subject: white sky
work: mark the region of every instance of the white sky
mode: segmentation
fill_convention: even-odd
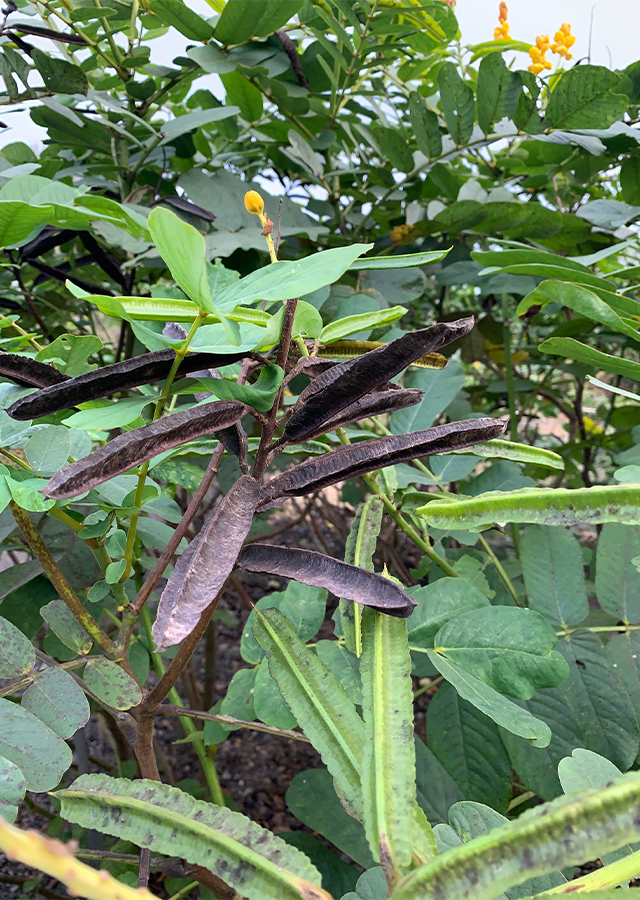
[[[552,37],[562,22],[570,22],[577,39],[573,49],[575,60],[588,56],[589,46],[589,27],[593,9],[593,25],[591,45],[591,63],[622,68],[640,57],[640,0],[532,0],[512,0],[508,3],[510,30],[513,38],[532,43],[538,34],[547,33]],[[456,12],[461,28],[464,43],[473,44],[492,39],[494,27],[498,24],[499,0],[458,0]],[[46,132],[31,121],[24,104],[20,109],[0,107],[0,119],[11,127],[0,131],[0,147],[20,139],[34,147],[46,136]],[[153,62],[169,64],[173,58],[182,52],[187,40],[172,28],[167,35],[151,43]],[[190,0],[189,5],[206,16],[212,12],[205,0]],[[519,54],[518,65],[525,68],[528,63],[528,56]],[[212,87],[210,78],[206,87]]]

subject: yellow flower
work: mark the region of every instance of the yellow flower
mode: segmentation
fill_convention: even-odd
[[[571,27],[570,23],[563,23],[560,28],[555,34],[555,42],[551,48],[553,52],[568,60],[573,57],[569,50],[575,42],[576,38],[571,33]]]
[[[502,0],[499,7],[499,19],[500,25],[494,29],[494,40],[507,40],[511,39],[511,35],[509,33],[509,25],[507,20],[508,14],[508,9],[506,3]]]
[[[529,53],[532,63],[528,68],[529,71],[536,75],[540,74],[543,70],[551,70],[552,66],[545,55],[550,46],[549,39],[547,35],[541,35],[536,38],[536,45],[530,48]]]
[[[264,215],[264,202],[260,194],[256,191],[251,190],[245,193],[244,201],[246,210],[251,214],[261,217]]]

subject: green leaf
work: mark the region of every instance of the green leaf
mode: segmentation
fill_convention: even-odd
[[[621,118],[628,105],[628,97],[623,93],[620,75],[603,66],[581,65],[564,72],[550,95],[544,120],[546,128],[581,129],[605,129]]]
[[[513,766],[523,786],[545,800],[551,800],[558,796],[561,790],[557,772],[558,763],[576,748],[585,744],[576,714],[568,702],[561,688],[539,690],[529,701],[520,701],[519,705],[525,708],[538,719],[546,723],[551,730],[551,740],[547,747],[541,748],[532,746],[530,742],[511,734],[508,730],[501,728],[501,735],[510,757]]]
[[[92,431],[96,430],[105,431],[126,426],[136,421],[140,416],[144,408],[156,399],[152,396],[141,397],[135,396],[120,399],[116,401],[91,401],[82,405],[82,409],[74,413],[65,420],[69,426],[76,429]]]
[[[586,631],[571,632],[557,647],[569,664],[570,676],[560,689],[574,711],[579,722],[585,747],[608,758],[624,771],[630,767],[638,754],[639,740],[634,710],[626,690],[599,637]]]
[[[86,94],[89,86],[85,73],[81,67],[63,59],[50,56],[39,49],[33,48],[30,55],[36,68],[41,75],[46,88],[54,93],[67,94]]]
[[[507,818],[489,807],[479,803],[464,801],[454,805],[449,812],[449,820],[455,833],[464,844],[475,838],[482,836],[508,823]],[[532,878],[517,886],[505,890],[504,896],[510,900],[514,900],[532,892],[536,893],[540,890],[556,887],[566,884],[566,878],[558,871]]]
[[[450,136],[459,147],[466,144],[471,136],[473,129],[475,114],[475,104],[473,90],[460,76],[456,67],[452,62],[444,62],[438,74],[438,84],[440,91],[440,102],[445,120]]]
[[[407,621],[408,627],[408,635],[410,644],[426,648],[433,646],[433,640],[445,623],[463,613],[489,607],[491,602],[480,590],[459,577],[443,577],[427,585],[409,589],[409,593],[419,605],[413,612]]]
[[[472,498],[449,502],[439,499],[415,511],[436,527],[443,529],[479,529],[490,527],[495,523],[518,522],[570,527],[576,524],[593,524],[613,522],[635,525],[640,524],[640,490],[637,485],[616,485],[577,489],[529,488],[513,491],[494,491]]]
[[[413,805],[415,801],[415,753],[413,741],[413,700],[411,686],[411,661],[408,649],[406,621],[365,608],[362,618],[362,644],[361,669],[363,698],[364,748],[362,767],[362,786],[364,823],[372,855],[382,863],[388,881],[394,882],[402,871],[410,865],[413,847]]]
[[[0,600],[34,579],[42,572],[42,566],[35,560],[30,560],[27,562],[14,565],[0,573]]]
[[[267,660],[263,659],[258,667],[255,678],[254,696],[255,716],[266,724],[276,727],[290,729],[296,727],[297,723],[281,693],[275,680],[270,674]]]
[[[209,312],[216,312],[211,307],[211,300],[206,263],[206,245],[204,237],[193,227],[165,208],[155,207],[148,217],[148,226],[154,242],[177,284],[200,309]]]
[[[372,125],[371,132],[377,143],[383,155],[393,167],[404,173],[408,173],[412,171],[414,167],[413,155],[409,146],[404,136],[399,130],[379,125]]]
[[[102,658],[90,659],[85,668],[83,677],[88,689],[100,700],[117,709],[125,710],[137,705],[142,698],[141,690],[133,679],[120,667],[109,660]]]
[[[563,758],[558,767],[558,774],[565,794],[576,793],[593,788],[604,787],[609,783],[619,778],[622,773],[611,761],[589,750],[578,748],[572,752],[571,756]]]
[[[538,612],[550,623],[566,628],[578,625],[586,618],[589,610],[584,580],[582,553],[578,540],[566,529],[543,526],[533,526],[526,529],[522,536],[520,557],[523,568],[523,576],[529,599],[529,607]]]
[[[221,714],[230,716],[246,721],[254,721],[256,717],[254,705],[254,689],[257,669],[240,669],[233,675],[219,709]],[[205,723],[205,742],[209,743],[207,736],[207,727],[209,723]],[[228,731],[235,730],[234,727],[223,726]]]
[[[179,32],[189,39],[204,42],[209,40],[213,34],[213,27],[186,4],[178,0],[153,0],[153,12],[163,24],[175,27]]]
[[[182,857],[188,862],[205,867],[250,900],[301,900],[315,892],[319,900],[330,900],[319,888],[320,876],[304,855],[241,814],[213,804],[196,800],[179,789],[150,780],[131,781],[96,775],[83,775],[71,787],[57,793],[63,818],[85,828],[94,829],[159,853]]]
[[[337,681],[354,704],[362,706],[362,693],[360,671],[358,658],[343,645],[333,640],[322,640],[317,642],[316,647],[317,654],[328,670],[332,672]]]
[[[236,115],[240,112],[237,106],[227,105],[225,106],[199,110],[182,115],[162,124],[162,133],[164,137],[158,146],[164,146],[197,129]],[[160,210],[163,207],[155,207]],[[168,212],[165,208],[164,212]]]
[[[251,385],[240,385],[235,382],[222,378],[218,379],[205,377],[197,379],[204,389],[220,399],[236,399],[250,407],[262,412],[268,412],[273,405],[274,400],[284,377],[284,372],[278,365],[266,365],[261,369],[258,379]],[[193,393],[195,388],[191,387],[188,392]]]
[[[33,469],[42,474],[51,475],[67,463],[71,450],[71,431],[65,426],[48,425],[34,433],[28,440],[24,448],[25,454]]]
[[[416,91],[412,91],[409,100],[409,112],[411,127],[419,150],[429,159],[440,156],[442,152],[442,138],[438,118],[435,112],[429,108],[421,94]]]
[[[611,307],[592,291],[580,285],[556,281],[543,281],[538,287],[524,298],[516,309],[516,315],[523,315],[531,306],[539,304],[543,306],[550,302],[569,307],[579,314],[608,326],[615,331],[622,333],[636,340],[640,340],[640,336],[637,329],[622,319]]]
[[[542,876],[569,865],[577,865],[615,849],[640,833],[640,823],[634,822],[640,791],[640,776],[626,776],[614,786],[585,793],[580,797],[561,798],[524,814],[520,818],[449,851],[409,875],[398,884],[393,893],[394,900],[415,900],[436,894],[442,900],[460,900],[466,896],[475,900],[490,900],[498,894],[533,877]],[[566,840],[566,834],[572,834],[572,840]]]
[[[636,719],[640,724],[640,634],[635,631],[614,635],[605,646],[608,658],[617,671],[635,711]]]
[[[0,756],[0,817],[11,824],[15,819],[18,812],[18,806],[22,802],[26,789],[26,782],[20,769],[6,758]]]
[[[319,336],[320,343],[329,344],[351,334],[354,334],[364,329],[371,329],[392,323],[403,317],[407,311],[406,307],[400,306],[395,306],[383,310],[368,312],[339,319],[324,326]]]
[[[17,627],[5,618],[0,617],[0,678],[14,679],[19,678],[29,673],[34,667],[36,660],[34,648],[31,643]]]
[[[216,25],[215,34],[216,39],[224,45],[231,44],[242,44],[255,34],[259,23],[265,11],[263,3],[256,4],[250,0],[228,0]]]
[[[299,300],[296,308],[292,330],[292,337],[305,334],[314,337],[318,337],[322,329],[322,319],[318,311],[309,303]],[[266,329],[260,337],[255,349],[262,350],[269,349],[279,342],[284,320],[285,307],[284,305],[268,320]]]
[[[348,271],[393,269],[402,268],[413,268],[419,266],[430,265],[438,262],[445,258],[450,251],[446,250],[430,251],[399,255],[372,257],[368,257],[361,260],[357,260],[349,266]]]
[[[623,159],[621,164],[620,173],[620,182],[622,198],[626,203],[638,206],[640,203],[640,157],[636,156],[631,156]]]
[[[436,757],[467,799],[487,804],[500,811],[506,812],[511,794],[511,764],[496,724],[480,712],[471,704],[460,698],[451,684],[443,683],[430,701],[427,711],[427,730],[429,747]]]
[[[352,244],[348,246],[323,251],[297,261],[283,261],[263,267],[225,288],[216,295],[216,307],[224,311],[230,310],[239,305],[251,304],[259,300],[265,301],[267,305],[294,297],[301,297],[339,279],[351,265],[357,257],[371,248],[372,244]]]
[[[37,675],[22,697],[21,705],[36,716],[56,734],[62,738],[69,738],[88,721],[90,714],[89,705],[83,692],[70,674],[59,668],[48,668]]]
[[[422,390],[424,395],[420,403],[393,413],[390,422],[390,430],[397,435],[429,428],[440,414],[456,397],[464,385],[465,377],[460,363],[451,362],[443,369],[437,370],[427,369],[412,373],[405,378],[405,386]]]
[[[490,133],[493,125],[505,118],[511,119],[515,113],[522,88],[522,80],[520,74],[509,70],[501,53],[491,53],[482,59],[478,72],[477,99],[477,110],[478,124],[486,136]]]
[[[66,743],[62,740],[38,718],[22,707],[5,699],[0,699],[0,755],[16,765],[24,775],[27,790],[39,792],[50,790],[55,787],[72,762],[72,754]]]
[[[438,670],[454,687],[460,696],[471,703],[495,722],[511,732],[527,739],[536,746],[544,747],[550,743],[551,732],[547,725],[481,681],[463,670],[433,650],[428,650],[429,659]]]
[[[461,791],[430,749],[418,737],[414,736],[416,759],[416,772],[417,802],[428,818],[428,821],[435,824],[447,821],[448,812],[452,804],[464,799]]]
[[[564,659],[554,648],[557,642],[555,631],[539,614],[529,609],[491,606],[460,614],[446,623],[434,638],[434,653],[463,669],[497,691],[518,699],[529,699],[539,688],[556,687],[567,678],[568,668]]]
[[[618,374],[636,381],[640,381],[640,363],[614,356],[590,347],[572,338],[551,338],[542,342],[538,349],[542,352],[561,356],[566,359],[571,359],[589,365],[596,371],[603,370],[614,374]]]
[[[604,526],[599,537],[596,555],[596,589],[599,604],[604,610],[627,624],[640,622],[640,573],[632,561],[640,555],[640,528],[611,523]]]
[[[18,201],[2,200],[0,195],[0,248],[11,247],[27,238],[38,225],[46,223],[50,219],[54,219],[53,207],[49,206],[33,207],[26,203]]]
[[[326,769],[321,767],[301,772],[295,775],[286,794],[287,805],[292,813],[305,825],[329,840],[335,847],[366,869],[376,864],[371,855],[363,826],[355,819],[347,813],[337,797],[331,775]]]
[[[362,803],[360,775],[363,749],[363,724],[353,705],[335,679],[316,655],[311,652],[297,636],[291,623],[277,610],[257,611],[253,629],[256,639],[267,654],[269,668],[299,725],[321,756],[335,780],[338,790],[357,814]]]
[[[293,626],[299,638],[304,642],[311,640],[319,630],[324,620],[328,593],[326,590],[310,586],[291,580],[283,592],[273,592],[260,598],[256,605],[256,610],[279,609]],[[250,664],[258,664],[264,657],[264,652],[253,635],[252,631],[256,613],[252,610],[247,620],[241,640],[241,654],[243,659]]]
[[[96,369],[98,363],[87,363],[88,357],[100,351],[103,347],[102,341],[94,335],[81,335],[65,334],[59,336],[52,342],[37,352],[35,359],[40,362],[49,362],[54,361],[59,363],[61,371],[70,377],[74,377]]]
[[[28,477],[29,473],[22,470],[12,470],[10,476],[5,476],[12,498],[18,506],[29,511],[40,512],[46,511],[55,505],[55,501],[47,500],[43,497],[41,490],[46,485],[43,479]],[[4,499],[0,492],[0,506]],[[22,479],[21,475],[28,476]]]
[[[40,612],[43,619],[49,626],[56,636],[68,647],[81,656],[88,654],[92,646],[92,641],[77,620],[66,604],[61,599],[55,599],[41,607]]]
[[[517,462],[524,463],[556,469],[564,469],[564,462],[562,457],[552,451],[515,442],[499,439],[494,439],[475,446],[469,450],[453,450],[453,454],[462,455],[471,453],[475,456],[487,458],[497,458],[511,460]]]
[[[369,571],[374,571],[373,558],[382,521],[383,505],[381,498],[371,496],[357,508],[355,516],[351,524],[345,547],[344,561],[351,565],[356,565]],[[359,657],[362,651],[361,631],[362,609],[360,604],[341,598],[339,602],[339,615],[346,648]]]
[[[261,93],[246,77],[235,71],[220,75],[226,94],[226,102],[235,105],[239,108],[241,116],[248,122],[257,122],[263,115],[263,102]]]

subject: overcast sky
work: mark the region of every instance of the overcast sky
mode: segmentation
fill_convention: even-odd
[[[510,0],[509,7],[510,32],[513,38],[532,43],[538,34],[549,34],[552,40],[555,32],[563,22],[570,22],[577,39],[573,49],[575,60],[588,56],[590,23],[593,11],[593,24],[591,44],[591,63],[622,68],[640,57],[640,0],[540,0]],[[456,11],[460,24],[464,43],[473,44],[492,39],[494,27],[498,24],[499,0],[458,0]],[[35,148],[47,133],[31,121],[24,104],[20,109],[2,107],[0,119],[11,127],[0,131],[0,147],[21,139]],[[166,64],[183,50],[187,40],[171,28],[169,33],[162,38],[152,42],[152,61]],[[211,9],[204,0],[190,0],[188,5],[205,15],[210,14]],[[518,54],[517,66],[526,67],[528,60],[527,54]]]

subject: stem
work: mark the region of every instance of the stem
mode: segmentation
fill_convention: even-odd
[[[459,577],[454,569],[433,549],[429,543],[422,538],[402,515],[384,491],[380,488],[372,474],[364,474],[363,479],[371,491],[381,498],[388,514],[412,541],[417,546],[446,574],[451,577]],[[351,444],[343,428],[338,428],[334,431],[343,445]]]
[[[223,444],[218,445],[212,456],[199,487],[194,493],[190,502],[180,522],[177,526],[168,544],[161,554],[154,568],[145,581],[134,600],[124,611],[122,624],[117,643],[123,653],[129,642],[137,616],[152,593],[184,536],[216,474],[218,466],[224,452]]]
[[[516,591],[511,581],[495,553],[482,534],[478,535],[481,544],[493,563],[503,581],[512,597],[516,606],[522,606]]]
[[[84,606],[56,563],[38,531],[25,510],[18,506],[14,501],[10,501],[9,507],[27,543],[42,566],[45,573],[62,599],[80,624],[95,643],[99,645],[108,657],[117,661],[118,651],[113,643]]]
[[[163,716],[176,715],[182,717],[189,717],[198,718],[208,721],[213,721],[236,728],[252,730],[298,740],[304,742],[310,743],[309,739],[302,733],[291,729],[285,729],[267,725],[260,722],[250,722],[230,716],[199,710],[184,708],[180,705],[161,704],[155,711],[155,716]],[[171,697],[171,691],[168,696]]]
[[[226,587],[226,583],[215,598],[203,612],[197,625],[180,646],[179,650],[166,671],[158,683],[143,700],[142,705],[146,714],[153,715],[160,704],[170,692],[196,648],[208,625],[211,618]]]
[[[428,557],[433,562],[449,577],[459,577],[455,570],[434,550],[430,544],[421,537],[397,509],[393,503],[371,475],[363,475],[363,479],[371,491],[382,499],[386,511],[411,541],[423,551]]]
[[[224,798],[213,760],[199,741],[194,741],[194,748],[197,754],[207,781],[213,802],[220,806],[225,806]],[[184,731],[187,736],[200,732],[188,716],[181,714],[183,704],[176,688],[172,687],[168,694]],[[160,680],[164,677],[166,670],[161,655],[152,650],[151,657],[154,670]],[[142,618],[149,646],[153,646],[153,640],[151,632],[151,620],[147,607],[142,609]]]
[[[573,895],[584,894],[588,897],[590,891],[596,891],[610,889],[637,876],[640,871],[640,851],[636,851],[622,859],[605,866],[581,878],[570,881],[552,889],[547,893],[560,895],[569,893]]]
[[[267,464],[271,442],[277,423],[277,415],[283,390],[282,385],[278,392],[263,428],[260,443],[256,455],[252,476],[259,481],[262,477]],[[280,340],[277,353],[276,364],[286,371],[286,363],[289,352],[295,314],[298,298],[294,298],[286,301],[285,311]]]
[[[510,422],[510,436],[512,441],[517,442],[518,438],[518,426],[515,399],[514,376],[511,352],[511,341],[509,321],[508,295],[503,293],[502,298],[503,328],[503,339],[505,372],[507,385],[508,399]]]
[[[127,580],[131,570],[134,546],[137,530],[137,524],[141,509],[144,489],[150,461],[145,461],[140,468],[135,496],[132,504],[136,511],[131,517],[128,530],[125,550],[123,556],[127,564],[120,581],[121,583]],[[153,423],[160,418],[166,404],[176,373],[186,354],[190,343],[199,327],[207,314],[201,310],[195,319],[187,336],[180,348],[176,351],[176,355],[159,397],[155,405],[152,419]]]

